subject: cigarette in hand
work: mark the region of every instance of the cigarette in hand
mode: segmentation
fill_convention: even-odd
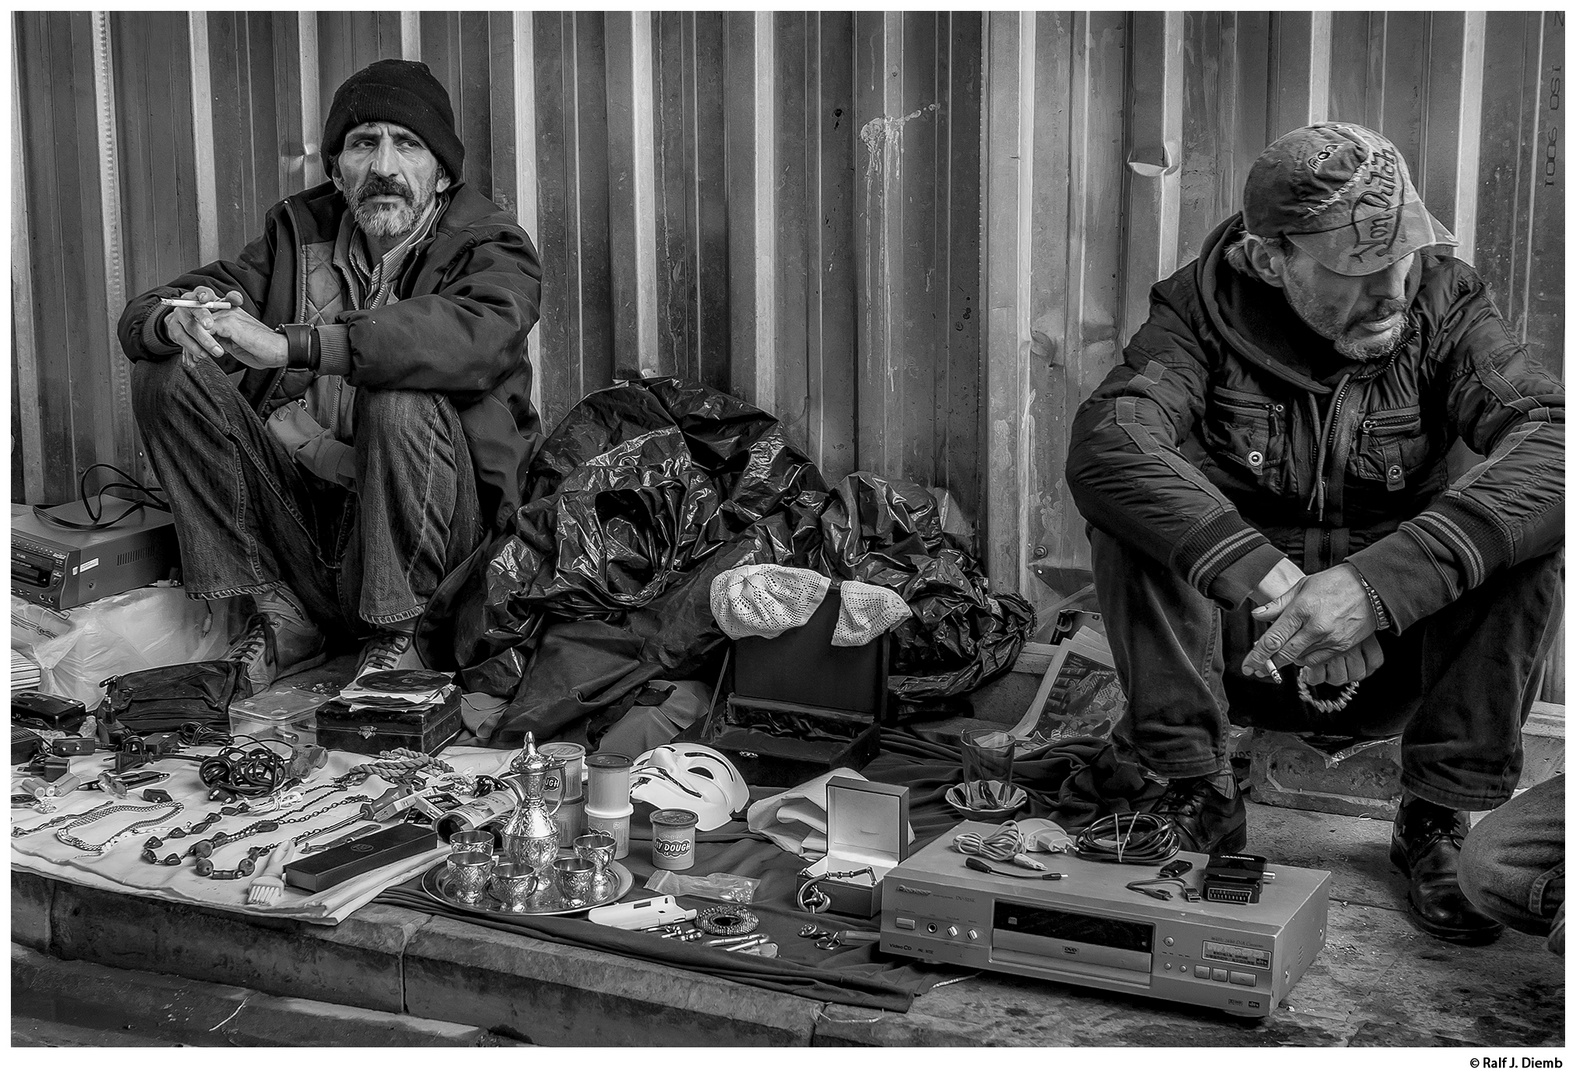
[[[160,298],[160,303],[166,306],[182,308],[198,308],[212,311],[223,310],[228,310],[232,308],[232,304],[227,301],[220,300],[203,302],[194,300],[177,298]]]

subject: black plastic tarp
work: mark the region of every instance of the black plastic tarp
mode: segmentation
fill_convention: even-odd
[[[793,565],[891,587],[908,601],[916,616],[895,630],[892,693],[909,702],[961,694],[1009,668],[1032,629],[1032,610],[1017,595],[988,596],[977,562],[942,531],[936,500],[925,488],[855,472],[830,492],[812,461],[788,440],[774,417],[729,395],[678,379],[653,377],[589,394],[554,430],[533,462],[528,498],[514,517],[512,530],[481,553],[461,586],[441,599],[454,628],[452,658],[467,688],[511,699],[492,738],[498,745],[557,735],[577,720],[615,707],[652,677],[685,678],[714,662],[726,641],[709,613],[709,583],[722,570],[751,563]]]

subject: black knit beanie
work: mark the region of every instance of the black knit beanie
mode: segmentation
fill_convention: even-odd
[[[322,154],[326,170],[332,175],[348,131],[361,124],[378,121],[403,125],[420,137],[443,166],[453,184],[461,183],[464,148],[455,130],[454,117],[448,93],[423,62],[397,59],[378,60],[350,76],[336,91],[324,125]]]

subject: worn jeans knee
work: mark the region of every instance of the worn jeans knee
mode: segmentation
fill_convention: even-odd
[[[359,562],[351,586],[358,592],[354,603],[362,620],[374,625],[394,625],[419,616],[445,573],[470,553],[477,518],[475,482],[456,409],[445,395],[420,391],[358,389],[354,416],[359,505],[357,524]]]
[[[1497,921],[1528,934],[1548,936],[1564,899],[1564,866],[1565,776],[1559,774],[1519,795],[1481,819],[1469,833],[1462,848],[1458,874],[1462,891],[1482,910]]]

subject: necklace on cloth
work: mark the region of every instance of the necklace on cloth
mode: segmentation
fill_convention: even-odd
[[[160,860],[152,847],[145,847],[142,857],[147,862],[173,866],[190,856],[207,861],[211,869],[211,855],[217,849],[235,841],[260,833],[273,831],[285,825],[299,824],[317,817],[334,809],[354,803],[371,802],[370,797],[365,795],[345,796],[342,792],[334,791],[308,803],[295,812],[276,819],[262,819],[233,833],[216,833],[211,838],[199,841],[180,854],[172,853]],[[301,813],[328,795],[340,796],[339,801],[332,802],[309,813]]]
[[[100,855],[105,853],[124,836],[160,823],[173,817],[184,810],[182,803],[164,804],[139,804],[109,805],[87,814],[56,831],[55,838],[62,843],[91,855]],[[158,813],[158,817],[145,821],[136,821],[106,838],[97,844],[91,844],[72,835],[73,831],[120,813],[131,813],[135,814]]]
[[[108,801],[85,811],[62,815],[29,828],[13,827],[11,834],[14,839],[40,832],[76,818],[81,818],[114,805],[113,801]]]
[[[276,842],[268,845],[250,848],[246,857],[241,860],[233,871],[222,871],[215,868],[211,857],[213,849],[209,849],[206,854],[199,855],[193,867],[194,872],[201,876],[223,880],[244,877],[250,874],[255,867],[255,860],[278,846]],[[367,796],[352,796],[340,802],[331,804],[295,821],[278,821],[270,823],[271,828],[258,831],[270,831],[282,824],[299,824],[344,805],[370,801]],[[360,819],[362,815],[358,812],[343,820],[333,822],[298,835],[294,840],[300,841],[340,827],[352,821]],[[165,865],[175,865],[180,859],[172,855],[163,860]],[[214,839],[214,847],[220,846],[217,835]],[[225,841],[241,838],[239,833]],[[153,853],[144,852],[145,859]]]

